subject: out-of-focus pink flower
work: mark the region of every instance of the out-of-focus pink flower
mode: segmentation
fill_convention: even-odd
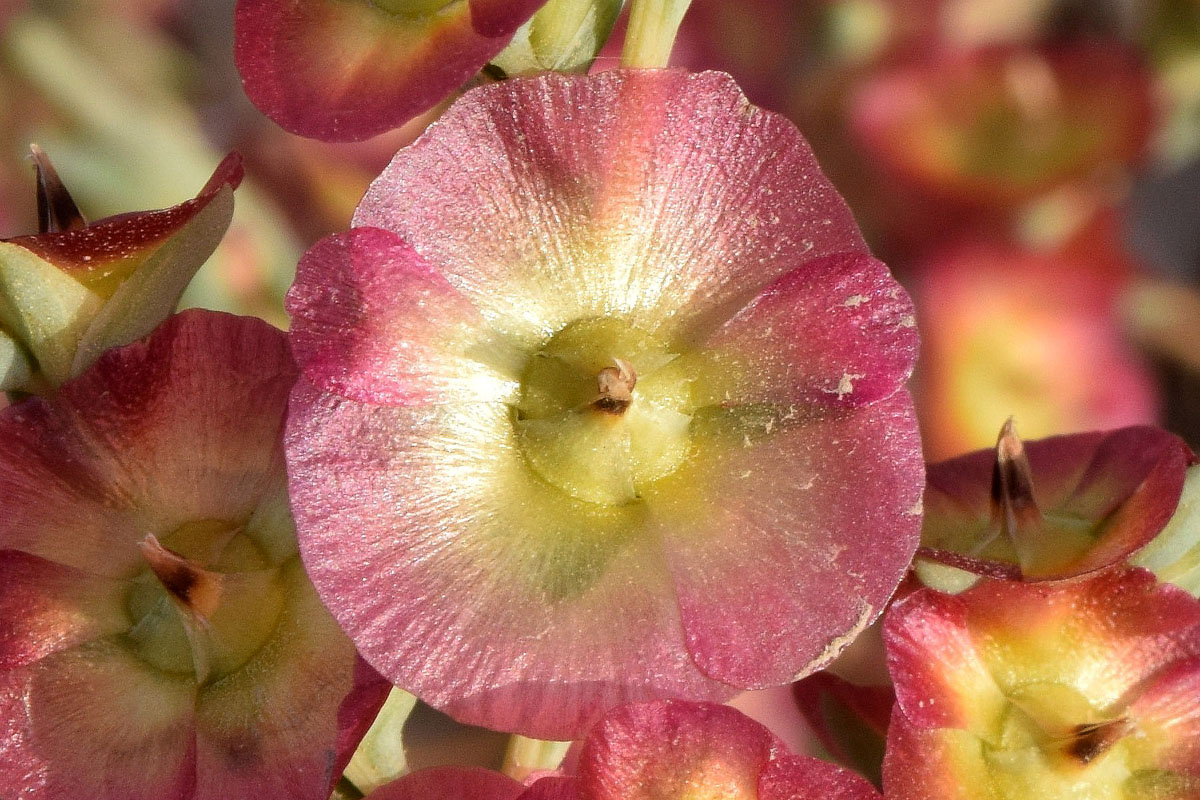
[[[1122,570],[1071,583],[1046,584],[988,581],[955,597],[924,589],[891,606],[885,621],[888,657],[897,695],[884,766],[884,791],[893,800],[961,800],[1087,797],[1150,797],[1187,800],[1200,790],[1200,602],[1174,586],[1160,584],[1145,570]]]
[[[798,131],[784,119],[750,106],[728,75],[616,70],[589,78],[553,76],[507,82],[473,91],[391,164],[366,195],[350,232],[323,240],[304,257],[289,302],[302,379],[292,399],[287,449],[293,499],[306,563],[323,598],[369,660],[396,683],[462,720],[557,740],[576,737],[609,706],[662,695],[702,699],[789,681],[827,662],[876,616],[908,564],[918,520],[922,470],[906,381],[917,342],[909,301],[883,265],[869,256],[849,211],[822,175]]]
[[[297,374],[284,334],[258,321],[207,312],[189,312],[168,320],[148,339],[105,354],[87,373],[64,385],[53,399],[32,398],[0,411],[0,621],[0,786],[7,795],[62,800],[211,800],[258,796],[324,800],[389,688],[360,658],[316,596],[300,562],[289,512],[280,436],[288,393]]]
[[[546,0],[238,0],[235,24],[235,57],[248,96],[259,109],[288,130],[301,135],[332,141],[360,140],[401,125],[454,92],[503,49],[514,33]]]
[[[875,175],[886,177],[887,195],[879,198],[891,217],[888,228],[909,241],[946,237],[948,219],[964,227],[1007,216],[1026,202],[1061,186],[1097,183],[1103,187],[1139,161],[1155,128],[1151,73],[1135,54],[1118,43],[1090,43],[1042,47],[1014,46],[943,52],[879,69],[854,90],[848,100],[850,127]]]
[[[1158,399],[1148,368],[1121,335],[1115,308],[1120,289],[1127,280],[1129,265],[1106,264],[1099,255],[1070,248],[1043,251],[1011,243],[978,240],[949,249],[922,262],[912,287],[922,331],[922,355],[917,392],[928,459],[939,460],[993,444],[998,423],[1013,415],[1028,438],[1149,423],[1156,420]]]

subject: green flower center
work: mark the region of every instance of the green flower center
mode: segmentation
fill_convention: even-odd
[[[241,524],[207,519],[183,525],[162,537],[155,565],[148,554],[145,567],[132,581],[125,605],[133,624],[125,635],[127,645],[145,662],[164,673],[196,676],[198,684],[211,683],[239,669],[268,640],[284,607],[286,591],[280,570],[252,537],[245,534]]]
[[[670,474],[686,459],[689,447],[690,405],[690,380],[678,369],[677,356],[660,339],[612,317],[577,321],[557,333],[531,358],[523,374],[515,418],[518,441],[529,466],[542,479],[576,499],[606,505],[622,505],[636,502],[645,486]]]
[[[999,798],[1039,797],[1048,800],[1069,800],[1084,795],[1090,798],[1118,800],[1128,797],[1131,777],[1148,786],[1161,782],[1153,755],[1143,752],[1144,732],[1138,732],[1131,720],[1122,714],[1096,708],[1074,687],[1049,682],[1027,684],[1009,693],[1009,701],[996,730],[983,743],[972,748],[981,753],[992,792]]]
[[[390,14],[406,17],[420,17],[431,16],[450,6],[455,5],[462,0],[371,0],[373,5]]]

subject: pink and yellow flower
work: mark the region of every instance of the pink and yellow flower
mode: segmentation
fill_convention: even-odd
[[[826,663],[878,614],[909,562],[915,543],[923,471],[910,399],[904,388],[917,344],[910,302],[882,264],[871,258],[847,208],[823,176],[795,126],[748,103],[727,75],[618,70],[589,78],[550,76],[487,86],[466,96],[380,176],[358,209],[353,230],[323,240],[304,257],[290,299],[294,347],[304,373],[292,399],[287,448],[292,495],[305,562],[325,602],[371,663],[393,681],[461,720],[556,740],[576,737],[609,706],[653,697],[724,698],[738,688],[783,684]]]
[[[1126,166],[1140,159],[1152,134],[1155,115],[1149,72],[1136,55],[1117,42],[1087,43],[1041,48],[1012,46],[937,53],[934,57],[885,70],[864,84],[852,100],[852,127],[863,145],[901,189],[926,201],[1007,210],[1063,183],[1087,181],[1098,171]]]
[[[1040,584],[988,581],[955,597],[924,589],[893,605],[884,621],[889,663],[898,700],[892,716],[883,776],[886,795],[895,800],[1003,800],[1087,798],[1186,800],[1200,793],[1200,603],[1175,586],[1157,584],[1151,573],[1131,568],[1072,583]]]
[[[978,240],[946,248],[918,263],[919,276],[912,287],[923,335],[917,390],[927,456],[933,462],[992,444],[998,424],[1012,414],[1030,438],[1151,423],[1157,419],[1158,397],[1148,366],[1122,334],[1116,306],[1134,268],[1117,244],[1115,227],[1105,222],[1086,228],[1091,248],[1072,244],[1051,250],[1040,250],[1008,240]]]
[[[280,437],[287,396],[297,373],[283,334],[256,320],[192,311],[170,319],[146,340],[110,352],[51,399],[32,398],[0,411],[0,644],[0,786],[5,796],[71,800],[192,800],[260,796],[324,800],[389,688],[360,658],[316,597],[301,565],[289,513]]]

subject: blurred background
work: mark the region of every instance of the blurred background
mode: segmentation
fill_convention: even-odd
[[[695,0],[676,46],[679,65],[732,72],[755,103],[790,116],[810,139],[824,168],[848,200],[877,254],[890,264],[916,301],[924,349],[915,383],[927,454],[931,461],[990,444],[1010,413],[1025,438],[1144,422],[1162,423],[1200,445],[1200,0]],[[217,254],[198,275],[184,302],[255,315],[285,326],[281,301],[300,253],[320,236],[344,228],[369,181],[434,115],[362,144],[325,144],[287,134],[257,112],[244,97],[232,58],[233,0],[0,0],[0,238],[33,232],[36,226],[30,141],[44,147],[88,219],[174,204],[195,195],[223,154],[236,148],[247,158],[247,181],[238,192],[235,223]],[[612,68],[617,58],[605,54],[595,68]]]

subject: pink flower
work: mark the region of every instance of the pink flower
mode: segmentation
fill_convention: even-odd
[[[417,143],[401,152],[368,192],[350,232],[325,239],[306,254],[289,298],[294,346],[304,374],[292,398],[287,445],[292,496],[306,564],[323,599],[372,664],[399,685],[461,720],[552,739],[573,738],[615,704],[654,697],[725,698],[736,688],[783,684],[827,662],[878,614],[909,562],[916,540],[923,469],[910,399],[904,388],[917,344],[910,302],[882,264],[870,257],[846,206],[821,174],[804,140],[787,120],[749,105],[728,75],[619,70],[590,78],[551,76],[487,86],[464,97]]]
[[[296,375],[284,335],[259,321],[192,311],[169,319],[148,339],[108,353],[51,399],[33,398],[0,411],[0,643],[0,786],[5,796],[71,800],[210,800],[251,796],[324,799],[388,691],[321,605],[301,566],[289,515],[280,436],[287,395]]]
[[[1067,579],[1120,565],[1166,527],[1180,501],[1187,467],[1197,460],[1184,442],[1165,430],[1144,426],[1059,436],[1027,443],[1020,441],[1010,420],[1002,430],[997,446],[928,466],[920,556],[979,574],[1015,580]]]
[[[1087,247],[1073,245],[1044,251],[1007,241],[977,240],[947,248],[917,264],[919,276],[912,286],[923,336],[918,401],[924,423],[925,444],[930,460],[939,460],[990,444],[1001,421],[1013,414],[1026,434],[1035,439],[1056,434],[1153,423],[1157,416],[1157,391],[1147,365],[1121,333],[1117,308],[1134,267],[1116,243],[1114,226],[1103,220],[1086,228]]]
[[[924,589],[893,605],[884,621],[888,658],[897,696],[883,772],[885,793],[891,800],[1022,800],[1026,798],[1117,797],[1195,798],[1200,785],[1200,603],[1176,587],[1160,584],[1145,570],[1123,570],[1072,583],[1045,584],[987,581],[955,597]]]
[[[1091,179],[1095,172],[1133,165],[1140,159],[1153,131],[1155,116],[1150,73],[1134,51],[1115,41],[1078,43],[1037,48],[1017,45],[960,50],[925,51],[927,56],[880,72],[864,83],[851,100],[852,130],[893,183],[892,191],[905,190],[905,201],[927,203],[933,212],[946,205],[1007,211],[1055,187]]]

